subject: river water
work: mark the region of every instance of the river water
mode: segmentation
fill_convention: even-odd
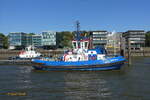
[[[132,65],[130,66],[124,65],[122,69],[117,71],[56,71],[44,72],[34,71],[31,66],[7,65],[0,65],[0,100],[150,100],[150,57],[134,57],[132,60]]]

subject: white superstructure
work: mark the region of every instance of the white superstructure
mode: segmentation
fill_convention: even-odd
[[[41,56],[41,53],[35,51],[35,48],[33,46],[29,46],[25,48],[25,50],[20,52],[19,57],[22,58],[35,58]]]

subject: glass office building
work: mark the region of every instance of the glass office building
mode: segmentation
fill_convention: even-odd
[[[41,47],[42,45],[42,36],[40,35],[32,35],[32,45],[36,47]]]
[[[32,45],[32,35],[30,34],[26,34],[26,44],[25,42],[26,46]]]
[[[12,32],[10,33],[9,33],[8,37],[9,37],[8,41],[10,46],[26,46],[26,33],[20,32]]]
[[[42,46],[45,47],[43,46],[51,47],[49,46],[54,47],[56,47],[56,32],[50,31],[45,31],[43,32],[41,33],[43,34],[29,34],[21,32],[13,32],[9,33],[9,40],[8,38],[9,42],[9,47],[11,48],[15,48],[17,46],[24,47],[28,47],[26,46],[32,45],[36,47],[40,47]]]
[[[11,48],[15,48],[17,46],[26,47],[30,45],[32,45],[36,47],[40,47],[42,44],[42,36],[40,35],[36,35],[32,34],[34,35],[24,33],[22,32],[13,32],[9,33],[9,40],[8,38],[9,42],[9,47]]]

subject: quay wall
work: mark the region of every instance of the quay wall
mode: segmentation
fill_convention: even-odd
[[[9,50],[5,49],[7,50],[1,49],[0,50],[0,60],[6,60],[10,57],[14,56],[18,56],[21,51],[22,50]],[[52,56],[56,57],[63,54],[65,50],[37,50],[38,53],[39,51],[42,55],[43,56],[48,57]],[[131,56],[150,56],[150,48],[145,48],[142,50],[132,50],[131,52]],[[114,52],[116,53],[114,53],[113,49],[112,51],[111,49],[109,52],[108,50],[108,54],[111,54],[109,55],[114,54],[120,54],[120,51],[118,50]],[[128,54],[126,50],[125,56],[129,55]]]
[[[0,60],[5,60],[9,58],[9,57],[18,56],[21,51],[22,50],[0,50]],[[37,50],[38,53],[39,51],[42,55],[42,56],[46,57],[55,56],[55,57],[59,56],[59,55],[64,53],[64,50]]]
[[[146,56],[150,57],[150,47],[146,47],[142,48],[142,50],[131,50],[131,56]],[[107,51],[108,55],[118,54],[122,54],[121,53],[120,49],[112,50],[113,49],[108,49]],[[128,56],[128,51],[126,51],[128,50],[124,51],[124,56],[128,57],[126,56]]]
[[[13,65],[11,64],[16,65],[30,65],[31,67],[32,63],[31,60],[0,60],[0,65],[7,65],[5,64],[9,65]]]

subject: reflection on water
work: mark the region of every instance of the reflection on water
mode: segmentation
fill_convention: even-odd
[[[150,95],[149,97],[150,91],[150,75],[149,70],[150,72],[149,62],[150,58],[137,57],[137,58],[132,59],[133,64],[129,67],[125,65],[124,68],[118,71],[60,71],[52,72],[54,71],[46,72],[40,72],[32,70],[32,66],[14,66],[16,65],[8,66],[6,65],[0,66],[0,100],[8,100],[12,99],[17,100],[86,100],[84,99],[91,100],[145,100],[150,100]],[[27,95],[23,96],[16,96],[6,95],[6,93],[24,93]]]
[[[106,80],[98,74],[91,72],[77,72],[77,74],[68,73],[64,79],[65,79],[66,90],[65,94],[67,98],[74,99],[72,98],[80,99],[84,100],[82,99],[99,98],[104,98],[110,96],[111,96],[111,92],[110,91],[108,86],[107,88],[107,80]],[[78,74],[81,73],[83,74]],[[92,74],[89,74],[90,73]],[[71,81],[68,81],[69,80]]]
[[[21,89],[32,88],[31,85],[32,83],[30,75],[31,71],[31,68],[28,66],[23,66],[25,67],[20,67],[18,68],[20,72],[20,74],[18,74],[18,81],[17,79],[18,83],[22,84],[20,83],[25,84],[20,86],[21,87],[17,87]]]

